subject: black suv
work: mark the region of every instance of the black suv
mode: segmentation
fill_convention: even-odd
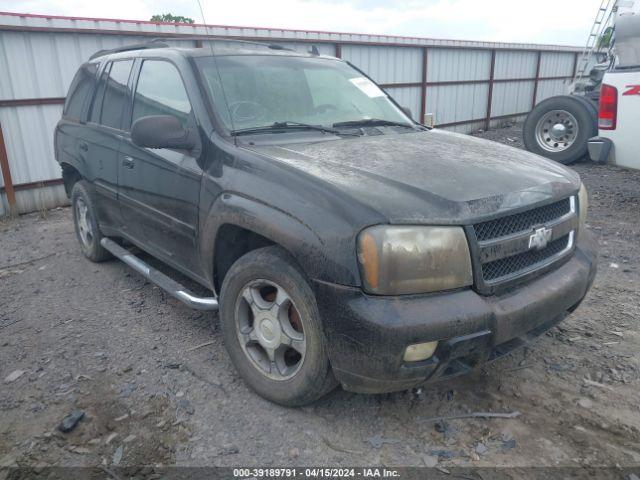
[[[389,392],[464,373],[521,345],[555,325],[580,304],[595,276],[595,254],[585,227],[588,197],[577,174],[562,166],[524,151],[471,137],[423,127],[361,71],[341,59],[291,51],[278,46],[215,41],[205,48],[180,49],[159,42],[99,52],[80,68],[72,84],[55,135],[55,151],[72,204],[76,232],[85,256],[94,262],[116,256],[188,305],[205,310],[218,309],[226,348],[240,374],[256,392],[278,403],[298,406],[315,400],[339,384],[355,392]],[[167,274],[149,266],[126,248],[134,245],[210,290],[210,296],[198,296]]]

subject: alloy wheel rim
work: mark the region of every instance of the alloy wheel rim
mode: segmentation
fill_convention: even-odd
[[[87,205],[81,197],[76,200],[76,220],[81,240],[84,246],[89,247],[92,245],[94,237],[92,225]]]
[[[289,379],[296,375],[304,362],[306,351],[306,340],[304,330],[304,322],[290,296],[280,285],[267,280],[261,279],[250,282],[244,286],[236,302],[235,315],[237,336],[243,351],[254,367],[261,373],[270,379],[280,381]]]
[[[575,143],[579,130],[577,119],[569,112],[564,110],[552,110],[541,117],[536,126],[536,139],[539,146],[549,152],[555,153],[563,151],[571,147]]]

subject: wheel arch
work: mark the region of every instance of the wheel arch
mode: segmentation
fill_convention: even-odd
[[[218,229],[214,243],[213,270],[213,282],[216,292],[219,292],[227,272],[236,261],[244,255],[254,250],[271,245],[277,245],[275,242],[258,233],[243,227],[230,223],[221,224]]]
[[[61,165],[63,182],[66,194],[68,198],[71,198],[71,193],[75,184],[83,178],[78,169],[69,163],[63,162]]]
[[[347,284],[353,284],[358,281],[357,264],[355,269],[340,265],[328,258],[327,246],[321,237],[308,225],[287,213],[267,205],[254,199],[236,194],[225,193],[219,196],[212,205],[206,217],[201,224],[200,244],[201,260],[205,274],[214,291],[218,294],[224,276],[232,264],[244,254],[254,249],[269,245],[278,245],[288,252],[309,279],[315,279]]]

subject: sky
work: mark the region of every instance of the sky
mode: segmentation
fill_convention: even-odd
[[[556,44],[584,46],[601,0],[341,0],[201,0],[207,24],[249,26],[412,36],[472,40]],[[0,0],[0,11],[60,15],[148,20],[153,14],[168,13],[190,17],[203,24],[197,0],[110,0],[106,1],[60,0]]]

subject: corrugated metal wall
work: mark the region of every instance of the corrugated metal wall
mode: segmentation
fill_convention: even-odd
[[[400,104],[409,107],[417,120],[425,113],[433,113],[437,125],[462,132],[493,126],[507,118],[520,118],[530,110],[535,102],[566,91],[568,80],[573,74],[579,48],[544,45],[480,42],[309,31],[219,26],[157,24],[152,22],[60,17],[0,13],[0,97],[0,128],[6,147],[6,156],[15,192],[15,211],[28,212],[63,204],[66,200],[59,178],[60,172],[53,155],[53,129],[61,114],[64,97],[77,68],[96,51],[161,36],[167,38],[211,35],[254,40],[265,40],[298,50],[308,50],[313,43],[322,54],[338,56],[356,65],[384,87]],[[0,215],[8,211],[7,191],[2,187],[0,201]],[[193,39],[188,41],[168,40],[173,45],[196,46],[200,43]],[[0,186],[4,187],[4,180],[0,176]]]
[[[422,69],[422,52],[421,48],[401,47],[354,45],[347,45],[342,48],[342,57],[364,71],[378,83],[383,84],[420,82]]]
[[[79,66],[98,50],[112,48],[141,41],[138,36],[99,34],[82,35],[75,33],[2,30],[2,16],[0,13],[0,64],[8,67],[0,69],[0,122],[13,183],[17,186],[15,210],[21,213],[42,210],[66,204],[68,201],[62,185],[51,180],[60,179],[60,169],[54,158],[53,147],[53,130],[62,113],[63,99]],[[0,199],[0,216],[9,211],[6,193],[2,192]],[[186,46],[184,41],[167,41],[174,46]],[[26,100],[30,101],[3,105],[3,101]],[[51,103],[39,103],[38,99],[48,99]],[[0,174],[0,187],[4,187],[4,180]],[[195,42],[187,45],[195,46]]]

